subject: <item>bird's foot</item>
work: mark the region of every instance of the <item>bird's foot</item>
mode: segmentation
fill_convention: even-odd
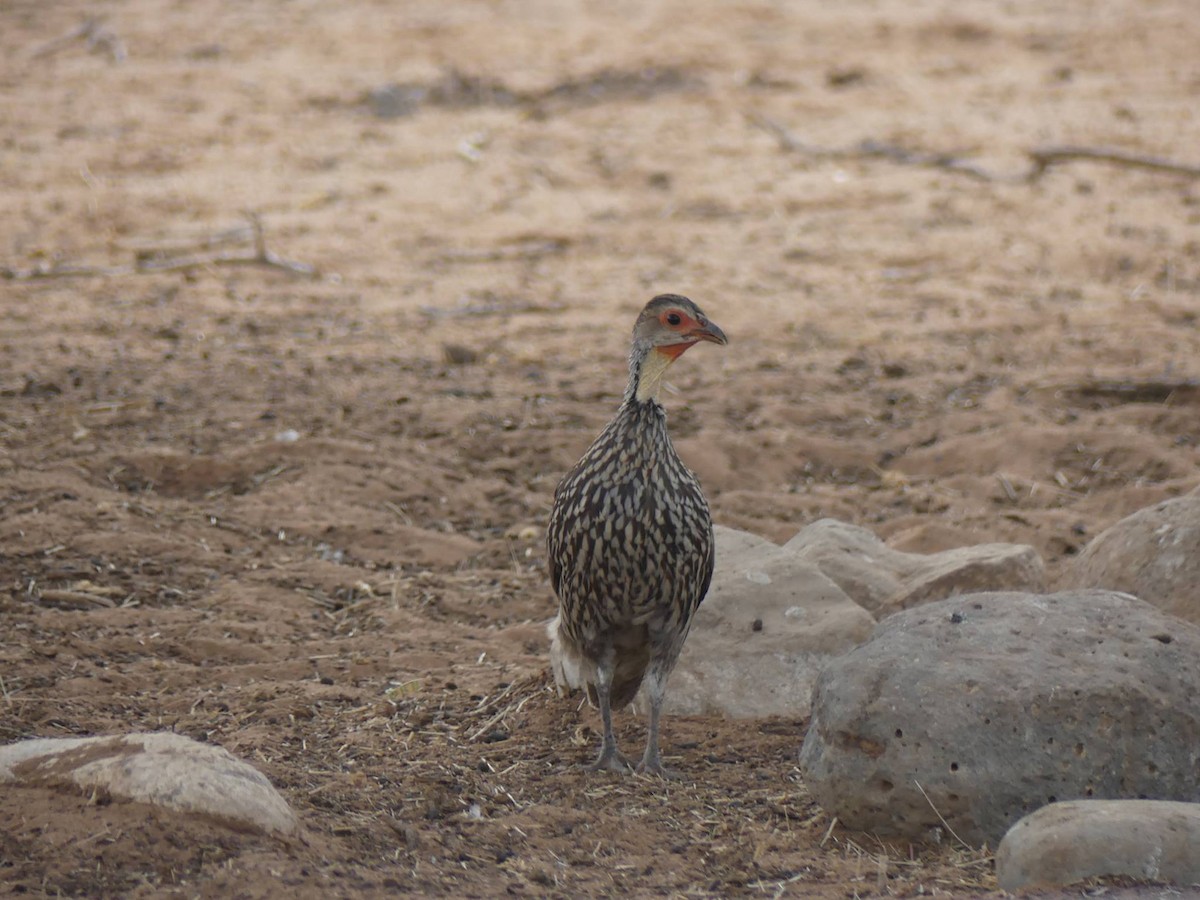
[[[641,760],[636,769],[638,774],[649,775],[656,776],[664,780],[679,780],[682,776],[677,772],[662,765],[660,756],[656,754],[652,756],[648,755]]]
[[[587,767],[591,771],[610,771],[622,774],[627,774],[632,771],[632,766],[626,757],[617,750],[615,746],[606,746],[602,750],[600,755],[595,762]]]

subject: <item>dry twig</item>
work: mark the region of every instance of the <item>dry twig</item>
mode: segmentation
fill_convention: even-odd
[[[186,270],[222,265],[260,265],[281,269],[290,273],[310,278],[318,277],[319,271],[310,264],[281,257],[267,247],[262,223],[257,213],[248,211],[243,213],[248,221],[248,227],[227,230],[203,237],[190,245],[168,245],[172,251],[165,254],[142,247],[135,249],[133,264],[117,266],[97,266],[74,264],[39,265],[25,270],[0,266],[0,278],[21,281],[68,277],[110,277]],[[235,251],[215,253],[185,253],[181,251],[195,247],[208,247],[249,238],[253,244],[253,252]]]
[[[425,305],[419,306],[419,311],[430,318],[481,317],[496,315],[510,315],[536,313],[554,313],[563,311],[564,306],[533,303],[518,303],[485,302],[458,306],[451,308],[442,308]]]
[[[35,49],[29,59],[37,59],[57,53],[79,39],[85,40],[88,48],[91,52],[103,51],[109,53],[113,61],[119,63],[124,61],[128,56],[124,43],[116,33],[103,24],[103,20],[99,18],[89,17],[84,22],[59,37],[46,42]]]
[[[199,248],[207,249],[230,244],[245,243],[254,239],[254,226],[248,222],[222,230],[195,235],[155,238],[133,239],[124,245],[134,251],[136,258],[151,258],[178,255],[193,252]]]
[[[987,182],[1029,184],[1036,182],[1052,167],[1063,163],[1080,161],[1101,162],[1119,166],[1196,178],[1200,178],[1200,166],[1113,149],[1067,145],[1034,148],[1026,151],[1031,166],[1024,172],[1009,174],[997,173],[963,157],[948,153],[931,153],[911,150],[895,144],[868,139],[848,148],[828,148],[805,143],[779,122],[760,113],[751,113],[746,116],[751,124],[773,135],[783,150],[818,159],[861,159],[882,158],[899,164],[940,169]]]
[[[1151,379],[1135,380],[1113,379],[1093,379],[1077,382],[1041,384],[1034,386],[1032,390],[1083,400],[1112,401],[1119,403],[1134,403],[1161,404],[1194,402],[1200,398],[1200,380],[1191,378],[1178,379]]]
[[[922,785],[914,779],[914,783],[922,795],[926,800],[942,824],[951,836],[956,840],[967,850],[972,850],[974,849],[959,836],[948,823],[934,804]]]
[[[40,592],[39,599],[44,604],[70,609],[94,609],[99,607],[112,608],[117,604],[109,597],[80,591],[53,589],[45,589]]]
[[[1091,161],[1104,162],[1126,167],[1186,176],[1193,178],[1200,178],[1200,166],[1185,164],[1170,160],[1126,152],[1122,150],[1065,145],[1036,148],[1027,152],[1033,162],[1033,167],[1026,177],[1026,181],[1035,181],[1052,165],[1073,161]]]
[[[564,252],[568,249],[570,242],[564,238],[522,240],[505,246],[480,249],[453,249],[445,251],[441,256],[442,261],[469,263],[503,261],[517,259],[535,259]]]

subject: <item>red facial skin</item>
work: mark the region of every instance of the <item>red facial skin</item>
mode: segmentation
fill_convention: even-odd
[[[725,343],[723,333],[720,337],[711,330],[708,323],[699,321],[678,309],[667,309],[660,315],[659,321],[663,327],[679,334],[684,339],[677,343],[655,347],[656,351],[672,359],[676,359],[692,346],[701,341],[708,341],[716,343]],[[679,318],[678,324],[673,324],[668,320],[672,315]]]

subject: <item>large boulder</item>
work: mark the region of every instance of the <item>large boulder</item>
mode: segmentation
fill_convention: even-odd
[[[1095,590],[1044,595],[1001,593],[967,595],[911,609],[883,620],[868,642],[829,662],[814,689],[812,721],[799,756],[811,795],[850,828],[918,838],[942,828],[973,844],[996,844],[1015,820],[1050,802],[1081,798],[1145,798],[1200,802],[1200,627],[1178,620],[1129,595]]]
[[[219,747],[172,733],[140,733],[105,737],[32,739],[0,747],[0,783],[101,792],[112,798],[144,802],[187,813],[202,814],[238,830],[293,835],[300,829],[299,821],[285,800],[258,770]]]
[[[988,544],[923,555],[892,550],[869,530],[826,518],[806,527],[782,546],[752,534],[716,525],[716,567],[710,591],[697,613],[686,644],[671,678],[664,709],[673,714],[721,714],[736,718],[776,715],[802,717],[810,713],[812,687],[824,661],[865,641],[874,626],[875,615],[973,590],[1019,587],[1040,591],[1044,582],[1043,562],[1032,548],[1020,545]],[[552,642],[550,663],[560,688],[579,689],[581,676]],[[644,711],[648,703],[643,691],[635,701],[635,710]]]
[[[809,714],[812,687],[823,663],[832,655],[847,651],[868,638],[875,620],[814,566],[797,558],[787,549],[750,534],[717,526],[717,567],[708,596],[698,611],[682,655],[672,675],[664,709],[675,714],[722,714],[734,718],[780,715],[803,717]],[[643,712],[648,702],[642,692],[635,702],[635,708]]]
[[[785,544],[785,550],[799,559],[812,564],[849,595],[851,599],[878,617],[906,608],[963,593],[987,590],[1020,590],[1037,592],[1045,589],[1044,563],[1032,546],[1009,544],[984,544],[953,549],[931,554],[907,553],[891,548],[867,529],[831,519],[821,519],[802,529]]]
[[[1018,821],[1003,838],[996,853],[996,870],[1000,888],[1011,891],[1036,886],[1064,886],[1090,877],[1122,875],[1185,886],[1200,886],[1200,804],[1143,800],[1085,800],[1053,803]]]
[[[1165,611],[1200,624],[1200,496],[1194,493],[1140,510],[1114,524],[1091,541],[1064,575],[1063,586],[1074,588],[1098,587],[1131,593]]]

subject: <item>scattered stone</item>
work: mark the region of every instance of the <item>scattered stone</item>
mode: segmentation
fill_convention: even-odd
[[[457,366],[475,364],[479,359],[479,353],[474,349],[465,345],[456,343],[444,343],[442,348],[444,360],[447,364]]]
[[[314,548],[321,560],[334,563],[340,565],[345,562],[345,551],[342,549],[335,548],[324,542],[320,542]]]
[[[0,782],[40,787],[80,789],[89,792],[98,791],[110,797],[152,804],[186,813],[207,815],[238,830],[270,833],[286,836],[296,834],[301,826],[290,806],[260,772],[216,745],[204,744],[174,733],[147,733],[85,738],[32,739],[0,747]]]
[[[835,67],[827,72],[825,77],[827,85],[832,88],[843,88],[858,84],[864,81],[867,77],[865,69],[857,67]]]
[[[1140,510],[1114,524],[1091,541],[1064,576],[1064,587],[1075,588],[1097,587],[1131,593],[1167,612],[1200,624],[1200,591],[1195,590],[1200,578],[1200,494],[1193,493]]]
[[[370,90],[366,93],[365,101],[372,114],[383,119],[389,119],[405,117],[416,113],[429,94],[429,89],[423,86],[389,83]]]
[[[998,543],[964,547],[927,555],[902,552],[889,547],[869,530],[831,519],[821,519],[802,529],[784,546],[787,551],[814,565],[861,606],[878,616],[959,594],[985,590],[1017,590],[1039,592],[1045,589],[1045,570],[1040,555],[1030,546]]]
[[[225,55],[226,51],[225,47],[219,43],[213,42],[197,45],[188,50],[185,57],[190,60],[199,61],[216,60]]]
[[[814,689],[811,725],[799,756],[806,783],[817,801],[849,828],[926,839],[934,829],[974,844],[996,844],[1015,820],[1055,800],[1142,798],[1200,801],[1196,770],[1200,737],[1200,628],[1172,617],[1130,595],[1094,590],[1041,595],[1012,592],[968,595],[917,607],[884,619],[866,643],[827,663]]]
[[[1053,803],[1021,819],[1007,832],[996,853],[996,867],[999,885],[1005,891],[1037,886],[1064,886],[1091,877],[1121,875],[1184,886],[1200,886],[1200,804],[1143,800],[1085,800]]]

